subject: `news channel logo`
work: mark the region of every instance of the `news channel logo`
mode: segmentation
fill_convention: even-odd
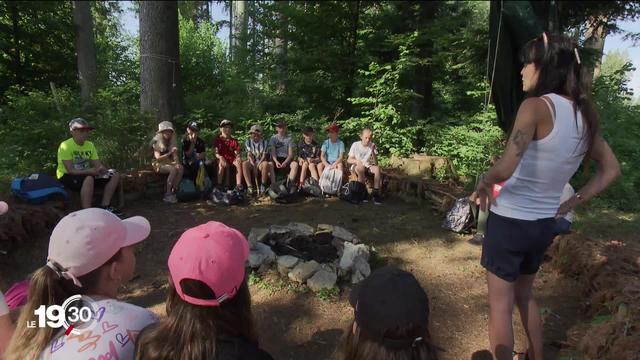
[[[65,331],[65,335],[73,334],[78,335],[84,330],[93,328],[98,322],[96,321],[97,311],[94,300],[87,296],[83,295],[73,295],[65,300],[62,305],[42,305],[33,311],[38,320],[27,321],[27,327],[34,328],[43,328],[48,327],[56,329],[63,328]]]

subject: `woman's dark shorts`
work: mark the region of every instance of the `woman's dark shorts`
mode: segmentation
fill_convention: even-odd
[[[553,241],[555,234],[555,218],[548,218],[530,221],[504,217],[490,212],[487,222],[487,228],[483,244],[481,260],[481,265],[493,274],[506,281],[513,282],[521,275],[531,275],[537,273],[542,262],[544,254]]]

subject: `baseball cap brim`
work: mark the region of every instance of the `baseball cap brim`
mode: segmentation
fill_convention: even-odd
[[[75,125],[71,127],[71,130],[85,129],[89,130],[93,130],[95,128],[89,125]]]
[[[122,221],[122,223],[125,227],[126,231],[126,236],[123,247],[130,246],[139,243],[144,240],[149,236],[151,229],[149,221],[145,218],[140,216],[133,216],[135,217],[128,218]]]
[[[3,215],[8,212],[9,208],[8,204],[6,202],[2,201],[0,201],[0,215]]]

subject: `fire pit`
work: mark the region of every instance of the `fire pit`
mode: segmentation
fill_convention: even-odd
[[[275,264],[279,273],[293,281],[305,284],[314,291],[318,291],[324,288],[331,288],[336,285],[338,278],[348,280],[352,283],[356,283],[364,279],[370,274],[369,257],[369,247],[361,243],[358,237],[342,227],[325,224],[319,224],[316,228],[303,223],[291,223],[285,226],[273,225],[268,228],[253,228],[248,237],[251,249],[248,264],[251,268],[264,271]]]

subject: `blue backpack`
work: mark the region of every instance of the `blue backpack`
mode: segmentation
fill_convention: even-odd
[[[196,200],[200,198],[201,194],[199,190],[197,189],[195,184],[193,180],[185,178],[183,178],[179,186],[176,196],[177,200],[181,202]]]
[[[14,178],[11,184],[11,190],[14,195],[15,196],[29,203],[36,204],[42,203],[55,196],[59,196],[66,202],[68,202],[68,195],[62,184],[53,177],[42,173],[35,173],[26,178],[18,177]]]

